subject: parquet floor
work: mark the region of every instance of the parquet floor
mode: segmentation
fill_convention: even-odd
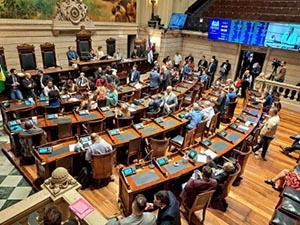
[[[205,222],[206,225],[223,225],[227,224],[232,225],[239,224],[263,225],[267,224],[272,215],[275,206],[278,200],[278,192],[274,191],[270,186],[265,184],[264,180],[272,177],[284,168],[292,168],[295,164],[297,155],[295,152],[290,158],[280,152],[279,145],[290,145],[292,141],[288,136],[294,135],[300,131],[300,113],[293,112],[282,109],[280,113],[281,120],[276,137],[271,144],[266,157],[268,161],[262,161],[251,155],[248,161],[241,185],[237,187],[232,187],[230,194],[227,198],[228,208],[225,213],[214,209],[208,209]],[[113,215],[119,211],[117,203],[118,191],[118,178],[115,172],[115,182],[112,182],[104,188],[92,190],[88,189],[84,190],[80,190],[80,193],[96,208],[107,218]],[[33,179],[36,178],[35,169],[33,165],[20,168]],[[239,115],[242,109],[242,101],[240,98],[235,115]],[[187,225],[187,222],[182,215],[182,224]]]

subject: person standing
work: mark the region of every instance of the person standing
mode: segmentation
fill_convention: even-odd
[[[137,69],[137,65],[134,65],[132,69],[130,71],[130,78],[129,76],[130,80],[130,84],[132,82],[139,82],[140,80],[140,73]]]
[[[168,114],[175,111],[175,109],[178,104],[178,99],[176,95],[172,90],[172,86],[168,86],[166,89],[166,90],[165,94],[163,98],[164,104],[164,114]]]
[[[168,70],[168,66],[162,66],[161,70],[162,76],[162,80],[161,78],[162,84],[163,90],[164,90],[169,86],[172,84],[171,81],[171,73],[169,69]]]
[[[275,80],[275,81],[280,82],[284,82],[287,69],[286,66],[286,61],[282,61],[281,64],[281,68],[278,74],[276,75]]]
[[[16,69],[11,69],[10,72],[10,74],[6,81],[6,85],[10,88],[10,97],[12,100],[16,100],[17,99],[22,100],[23,98],[22,92],[21,92],[19,88],[20,84],[19,77],[17,75]]]
[[[174,67],[178,68],[178,70],[180,66],[182,61],[182,57],[177,50],[173,58],[174,63]]]
[[[278,111],[277,108],[273,107],[271,108],[270,108],[268,116],[263,123],[263,127],[262,127],[260,135],[261,137],[260,141],[257,146],[253,149],[253,153],[254,153],[256,158],[259,158],[265,161],[266,161],[265,157],[269,146],[272,140],[274,139],[280,120],[279,116],[277,115]],[[262,152],[259,156],[256,152],[261,148],[262,148]]]
[[[25,73],[25,78],[21,81],[23,82],[21,82],[25,97],[26,98],[34,98],[36,97],[35,88],[37,86],[35,81],[31,78],[31,74],[29,73]]]
[[[216,64],[214,63],[214,59],[212,58],[208,66],[207,73],[209,77],[208,83],[208,87],[211,87],[212,83],[213,85],[215,70],[216,72]]]
[[[157,67],[154,67],[152,71],[150,73],[149,77],[150,81],[149,86],[150,90],[152,90],[158,88],[161,82],[160,75],[157,71]]]

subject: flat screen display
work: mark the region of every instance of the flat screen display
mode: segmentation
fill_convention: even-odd
[[[187,17],[187,15],[185,14],[173,13],[170,20],[168,28],[171,29],[182,29],[184,27]]]
[[[299,51],[300,47],[300,24],[269,23],[269,22],[252,21],[232,20],[225,19],[211,18],[209,24],[208,35],[208,39],[213,40],[229,42],[236,43],[246,44],[254,46],[258,46],[276,48],[290,50]]]

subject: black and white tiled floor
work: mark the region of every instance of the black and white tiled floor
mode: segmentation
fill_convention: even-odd
[[[34,193],[35,193],[35,191],[32,187],[25,179],[15,167],[6,157],[0,149],[0,211],[26,198]],[[2,137],[1,136],[0,141],[1,143],[2,141]]]

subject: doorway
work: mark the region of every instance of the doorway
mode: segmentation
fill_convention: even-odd
[[[236,71],[235,81],[238,77],[241,78],[245,71],[246,70],[248,69],[255,79],[258,75],[259,75],[263,68],[265,57],[266,57],[266,53],[256,52],[249,50],[241,50],[239,58],[237,72]]]
[[[136,39],[136,35],[128,35],[127,42],[127,58],[130,58],[131,52],[133,51],[134,47],[134,40]]]

